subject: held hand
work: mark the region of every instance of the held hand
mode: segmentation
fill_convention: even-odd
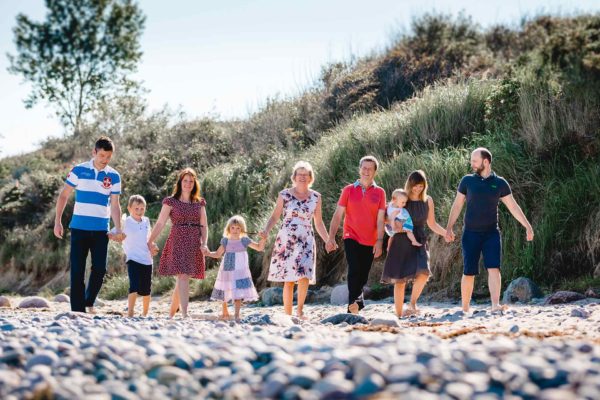
[[[61,222],[55,222],[54,229],[53,231],[55,236],[60,239],[62,239],[64,234],[64,230]]]
[[[159,252],[159,248],[157,244],[156,243],[152,243],[151,254],[152,256],[156,256]]]
[[[455,235],[452,228],[450,227],[446,229],[445,240],[447,243],[453,242],[455,239]]]
[[[207,246],[208,245],[202,245],[201,247],[201,251],[204,256],[208,256],[210,252],[210,251]]]
[[[373,248],[374,258],[377,258],[381,256],[383,252],[382,249],[383,240],[378,240]]]
[[[337,249],[337,244],[331,239],[327,241],[326,246],[326,251],[329,253]]]
[[[262,240],[266,240],[268,236],[267,232],[265,230],[261,230],[258,234],[261,239]]]
[[[526,231],[526,237],[527,241],[533,241],[534,237],[534,232],[532,227],[528,227]]]

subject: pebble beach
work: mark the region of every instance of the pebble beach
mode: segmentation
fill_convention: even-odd
[[[244,306],[240,322],[218,320],[220,303],[195,301],[190,304],[190,319],[167,319],[168,299],[154,299],[149,317],[126,318],[125,301],[101,301],[96,315],[71,313],[68,303],[50,301],[44,308],[18,308],[20,298],[11,298],[12,307],[0,308],[0,399],[42,398],[71,399],[172,399],[203,398],[249,399],[258,398],[301,399],[502,399],[600,399],[600,299],[584,299],[571,304],[551,305],[536,304],[512,305],[505,313],[491,314],[487,304],[475,305],[473,315],[464,315],[456,303],[424,303],[418,316],[400,319],[394,317],[392,300],[370,301],[360,316],[345,314],[345,307],[326,304],[306,305],[306,321],[284,315],[281,307]]]

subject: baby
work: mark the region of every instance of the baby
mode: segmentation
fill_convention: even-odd
[[[404,207],[405,207],[408,200],[408,193],[403,189],[395,189],[392,194],[392,200],[387,207],[385,231],[390,236],[390,240],[388,242],[388,252],[389,250],[394,236],[400,228],[405,232],[412,245],[419,247],[423,245],[417,241],[413,233],[413,223],[410,215]]]

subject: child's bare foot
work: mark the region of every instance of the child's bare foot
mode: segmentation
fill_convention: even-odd
[[[420,243],[415,241],[411,243],[413,244],[412,245],[417,247],[421,247],[423,245]]]
[[[221,314],[218,319],[221,320],[230,320],[231,318],[232,317],[228,314]]]
[[[359,307],[357,303],[355,302],[348,306],[348,311],[353,314],[358,314],[359,310]]]

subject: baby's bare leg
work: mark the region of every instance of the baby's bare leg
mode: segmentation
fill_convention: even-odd
[[[413,233],[414,232],[407,231],[407,236],[411,242],[413,246],[422,246],[422,244],[417,241]]]

